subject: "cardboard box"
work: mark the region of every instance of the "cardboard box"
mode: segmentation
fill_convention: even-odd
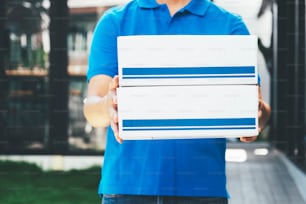
[[[145,139],[168,139],[191,138],[231,137],[250,136],[258,135],[258,87],[254,85],[205,85],[203,86],[166,86],[144,87],[120,87],[117,89],[118,99],[119,134],[124,140]]]
[[[229,84],[257,84],[257,40],[256,36],[240,35],[148,35],[146,36],[124,36],[118,37],[118,54],[119,82],[120,86],[130,86],[181,85]]]

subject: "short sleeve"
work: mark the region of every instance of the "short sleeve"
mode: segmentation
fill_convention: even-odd
[[[110,10],[105,12],[97,24],[95,29],[93,35],[89,56],[89,61],[87,75],[88,82],[92,77],[96,75],[103,74],[113,77],[118,73],[117,50],[117,41],[118,31],[115,20],[115,14]]]
[[[250,33],[246,25],[241,17],[237,15],[235,15],[235,19],[234,17],[231,24],[231,35],[250,35]]]

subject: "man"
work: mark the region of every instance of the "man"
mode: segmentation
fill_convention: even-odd
[[[122,7],[108,10],[99,21],[95,30],[89,60],[88,81],[88,96],[84,106],[84,114],[88,121],[95,127],[104,127],[111,124],[112,128],[108,129],[107,141],[101,181],[99,188],[99,194],[103,195],[102,203],[143,204],[157,203],[194,204],[199,203],[220,204],[227,203],[228,194],[226,190],[225,157],[226,139],[206,139],[123,141],[118,134],[118,121],[116,109],[116,87],[118,87],[118,77],[114,77],[118,74],[117,49],[117,37],[129,35],[175,35],[179,34],[192,35],[248,35],[249,33],[242,19],[216,6],[208,0],[134,0]],[[269,118],[270,112],[269,106],[260,99],[259,108],[259,125],[262,129]],[[252,137],[242,137],[240,141],[249,142],[255,140],[256,136]]]

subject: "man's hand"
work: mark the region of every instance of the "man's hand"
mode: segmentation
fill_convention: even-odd
[[[270,117],[271,111],[270,107],[262,98],[261,92],[259,86],[259,95],[258,112],[258,132],[260,133],[262,130],[266,125]],[[257,136],[252,136],[248,137],[240,137],[240,141],[245,142],[252,142],[256,140],[257,138]]]
[[[257,136],[251,136],[247,137],[240,137],[240,141],[242,142],[249,143],[255,141],[257,138]]]
[[[117,104],[117,94],[116,89],[118,88],[119,84],[119,77],[117,76],[115,76],[112,80],[109,86],[108,98],[109,97],[111,97],[112,105],[111,103],[110,110],[110,124],[115,136],[116,140],[121,144],[123,141],[119,136],[118,118],[118,114],[117,109],[118,105]]]

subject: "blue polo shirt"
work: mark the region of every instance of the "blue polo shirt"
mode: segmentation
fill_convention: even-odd
[[[187,196],[206,196],[227,197],[225,167],[225,159],[226,139],[197,139],[163,140],[125,141],[121,144],[116,143],[110,127],[107,134],[107,142],[102,173],[102,177],[99,187],[99,194],[121,194],[144,195]],[[224,10],[207,0],[193,0],[171,17],[167,6],[157,4],[155,0],[134,0],[122,7],[113,8],[105,12],[95,28],[89,60],[88,80],[95,75],[104,74],[112,77],[118,73],[117,56],[117,37],[131,35],[175,35],[179,34],[190,35],[245,35],[249,33],[241,18]]]

